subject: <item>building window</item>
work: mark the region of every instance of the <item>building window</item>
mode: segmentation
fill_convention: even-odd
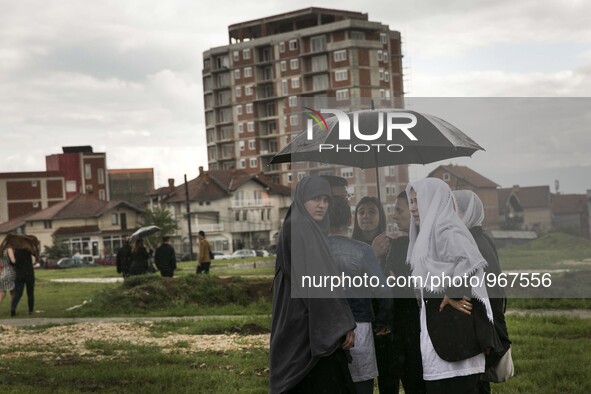
[[[291,70],[295,70],[299,68],[299,59],[291,59],[290,62],[290,68]]]
[[[385,89],[380,89],[380,98],[382,98],[382,99],[386,97],[385,94]]]
[[[293,107],[297,106],[297,96],[290,96],[289,99],[289,107]]]
[[[348,78],[348,70],[344,69],[340,70],[336,70],[335,73],[335,81],[346,81]]]
[[[302,180],[306,175],[306,172],[298,172],[297,179],[298,177],[298,181]]]
[[[38,208],[39,206],[39,202],[36,201],[32,203],[33,208]]]
[[[253,95],[253,89],[252,85],[250,85],[245,87],[245,94],[246,96],[250,96]]]
[[[106,194],[104,189],[100,189],[99,192],[99,200],[106,200]]]
[[[382,44],[387,44],[387,35],[384,33],[380,33],[380,39]]]
[[[257,158],[251,158],[250,161],[250,167],[252,168],[256,168],[257,166]]]
[[[385,97],[386,99],[390,99],[390,90],[386,90],[385,93]]]
[[[335,51],[333,57],[334,57],[334,61],[337,62],[345,61],[347,58],[347,51],[345,50],[338,50],[340,51]]]
[[[31,181],[31,186],[32,188],[36,188],[37,186],[37,181]]]
[[[117,213],[113,213],[111,216],[111,224],[114,225],[118,225],[119,223],[119,215]]]
[[[299,115],[290,115],[290,125],[293,126],[297,126],[299,123]]]
[[[381,62],[383,59],[383,55],[381,50],[378,50],[377,53],[377,58],[378,62]]]
[[[390,81],[390,77],[389,72],[386,71],[384,74],[384,79],[387,83],[388,82]]]
[[[241,97],[242,89],[241,87],[236,87],[235,90],[235,96],[237,97]]]
[[[351,167],[345,167],[340,169],[341,177],[346,178],[352,178],[353,176],[353,168]]]
[[[283,72],[287,71],[287,62],[285,61],[281,61],[280,64],[280,68],[281,72]]]
[[[85,166],[85,179],[91,179],[92,176],[91,171],[91,165],[88,163],[86,163]]]
[[[243,123],[239,123],[238,126],[238,133],[242,133],[244,130]]]
[[[253,112],[253,104],[251,103],[247,103],[246,106],[246,113],[248,114],[252,114]]]
[[[255,150],[256,146],[255,140],[249,140],[248,143],[248,148],[251,150]]]
[[[252,132],[254,131],[254,122],[248,122],[247,125],[247,131]]]
[[[252,69],[251,67],[248,67],[244,68],[244,76],[245,78],[249,78],[252,77]]]
[[[384,62],[388,62],[388,52],[383,52],[383,60]]]
[[[293,39],[289,41],[289,50],[292,51],[297,49],[297,40]]]
[[[73,192],[77,192],[77,188],[76,181],[67,181],[66,184],[66,192],[70,193]]]
[[[243,114],[242,105],[237,105],[236,107],[236,111],[237,115],[241,115]]]
[[[284,96],[288,94],[288,84],[287,80],[283,80],[281,81],[282,89],[282,95],[284,95]]]
[[[310,40],[310,44],[311,50],[312,52],[316,52],[325,51],[326,49],[326,37],[324,36],[318,36],[316,37],[312,37]]]
[[[105,180],[104,169],[100,168],[98,170],[98,183],[100,184],[104,184],[105,182]]]
[[[292,89],[299,89],[300,87],[300,81],[299,77],[296,77],[291,79],[291,85]]]
[[[350,36],[352,40],[363,40],[365,39],[365,35],[364,32],[360,31],[351,31]]]
[[[293,177],[292,173],[288,173],[287,176],[287,183],[292,183],[293,179]]]
[[[239,164],[239,168],[246,168],[246,159],[240,159]]]
[[[239,141],[239,149],[240,151],[244,151],[245,149],[245,142],[243,141]]]
[[[384,80],[384,71],[383,69],[379,69],[378,73],[379,75],[379,80],[382,81]]]
[[[336,90],[336,100],[338,101],[347,100],[349,97],[349,90],[347,89]]]
[[[280,42],[279,45],[279,51],[280,53],[284,53],[285,51],[285,42]]]
[[[240,211],[235,211],[235,213],[234,217],[235,221],[240,221]]]
[[[52,227],[52,221],[48,220],[45,220],[44,223],[44,229],[51,229]]]
[[[451,177],[449,173],[448,174],[447,172],[443,174],[443,181],[447,182],[450,181]]]
[[[243,50],[243,59],[250,59],[251,57],[251,52],[249,48]]]
[[[240,69],[236,69],[235,71],[234,69],[234,78],[235,80],[239,80],[241,78],[241,74]]]

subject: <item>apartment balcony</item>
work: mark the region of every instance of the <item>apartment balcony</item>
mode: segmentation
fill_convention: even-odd
[[[203,231],[207,233],[214,233],[223,232],[224,230],[224,225],[220,223],[216,224],[198,224],[194,225],[200,230],[198,231]]]
[[[231,207],[232,208],[252,208],[267,207],[271,207],[273,202],[269,199],[265,200],[261,199],[257,200],[253,199],[251,200],[232,200]]]
[[[230,230],[232,233],[241,232],[250,233],[248,232],[267,231],[271,231],[273,227],[271,221],[265,222],[255,222],[257,223],[249,222],[234,222],[230,224]]]

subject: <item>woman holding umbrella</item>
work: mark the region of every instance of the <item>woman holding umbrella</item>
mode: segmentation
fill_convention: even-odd
[[[138,238],[135,242],[131,255],[131,259],[132,261],[129,270],[129,276],[142,275],[148,273],[150,268],[150,264],[149,260],[152,254],[152,248],[148,251],[144,245],[144,242],[142,238]]]

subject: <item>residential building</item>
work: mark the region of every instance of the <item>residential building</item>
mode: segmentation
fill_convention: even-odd
[[[72,147],[62,147],[63,153],[46,156],[46,167],[47,171],[58,171],[62,173],[65,179],[66,185],[66,199],[80,194],[87,194],[99,200],[109,200],[109,193],[106,169],[106,153],[93,152],[92,146],[74,146]]]
[[[0,225],[0,239],[12,231],[34,235],[40,240],[42,251],[45,246],[50,246],[57,242],[63,242],[69,246],[71,254],[79,253],[92,255],[96,257],[113,255],[122,244],[122,239],[138,226],[138,222],[143,212],[142,209],[124,201],[110,201],[98,200],[93,196],[80,194],[40,211],[23,218],[22,217]]]
[[[65,200],[66,196],[65,187],[65,179],[61,172],[53,171],[46,172],[26,172],[0,173],[0,223],[10,221],[25,215],[40,211],[53,205]]]
[[[522,187],[515,185],[511,188],[504,188],[498,189],[498,205],[500,225],[502,229],[513,230],[532,230],[541,233],[549,231],[552,227],[551,195],[549,186],[540,186]]]
[[[591,239],[589,223],[589,212],[587,195],[583,194],[551,194],[552,226],[555,230],[586,238]]]
[[[477,194],[483,204],[485,211],[485,219],[482,226],[487,230],[495,229],[499,227],[499,195],[497,191],[500,186],[494,182],[466,166],[464,166],[449,164],[451,165],[440,165],[427,176],[441,179],[447,183],[452,190],[470,190]]]
[[[123,200],[138,206],[143,206],[147,201],[146,195],[154,190],[154,172],[153,168],[139,168],[135,169],[107,169],[110,198],[112,200]]]
[[[377,195],[375,171],[344,168],[314,163],[307,166],[284,164],[269,164],[272,157],[289,143],[293,134],[305,129],[305,119],[302,115],[303,99],[310,100],[309,106],[320,108],[327,98],[341,109],[358,109],[365,101],[366,108],[373,104],[376,108],[391,107],[402,108],[403,86],[401,40],[400,33],[378,22],[368,21],[368,15],[363,13],[313,7],[228,26],[229,45],[212,48],[203,53],[203,76],[206,135],[209,170],[237,169],[250,174],[257,174],[262,171],[270,175],[274,182],[292,186],[302,174],[352,174],[349,182],[359,188],[355,195]],[[408,179],[408,170],[406,164],[396,171],[398,178],[392,187],[399,190]],[[385,169],[380,169],[382,195],[387,194]]]
[[[179,231],[170,238],[176,250],[187,254],[189,246],[189,223],[186,217],[190,217],[193,252],[197,251],[198,240],[197,235],[198,231],[204,231],[214,251],[229,253],[240,248],[264,248],[273,243],[279,231],[284,217],[291,202],[291,190],[287,187],[274,183],[268,176],[261,174],[251,174],[241,170],[215,170],[205,171],[200,167],[198,177],[174,188],[174,183],[169,183],[169,187],[162,188],[150,193],[150,202],[148,208],[161,207],[168,209],[179,224]],[[190,215],[187,214],[187,188]]]

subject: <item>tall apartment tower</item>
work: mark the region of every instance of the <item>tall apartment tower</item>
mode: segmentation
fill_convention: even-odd
[[[286,164],[268,165],[271,158],[289,142],[292,136],[305,129],[305,120],[300,111],[304,101],[310,105],[327,98],[350,109],[353,103],[364,103],[368,109],[370,100],[376,108],[391,107],[403,108],[403,86],[401,42],[399,33],[378,22],[368,21],[368,14],[312,7],[296,11],[236,24],[229,26],[229,45],[212,48],[203,53],[203,74],[204,100],[209,169],[241,169],[251,173],[266,172],[277,182],[288,186],[304,173],[332,174],[375,182],[375,174],[355,169],[340,170],[332,166],[310,163],[303,172],[301,166]],[[381,190],[385,191],[386,182],[402,185],[408,181],[407,165],[394,169],[381,170],[381,176],[386,178]],[[371,187],[367,184],[359,193],[371,193]]]

